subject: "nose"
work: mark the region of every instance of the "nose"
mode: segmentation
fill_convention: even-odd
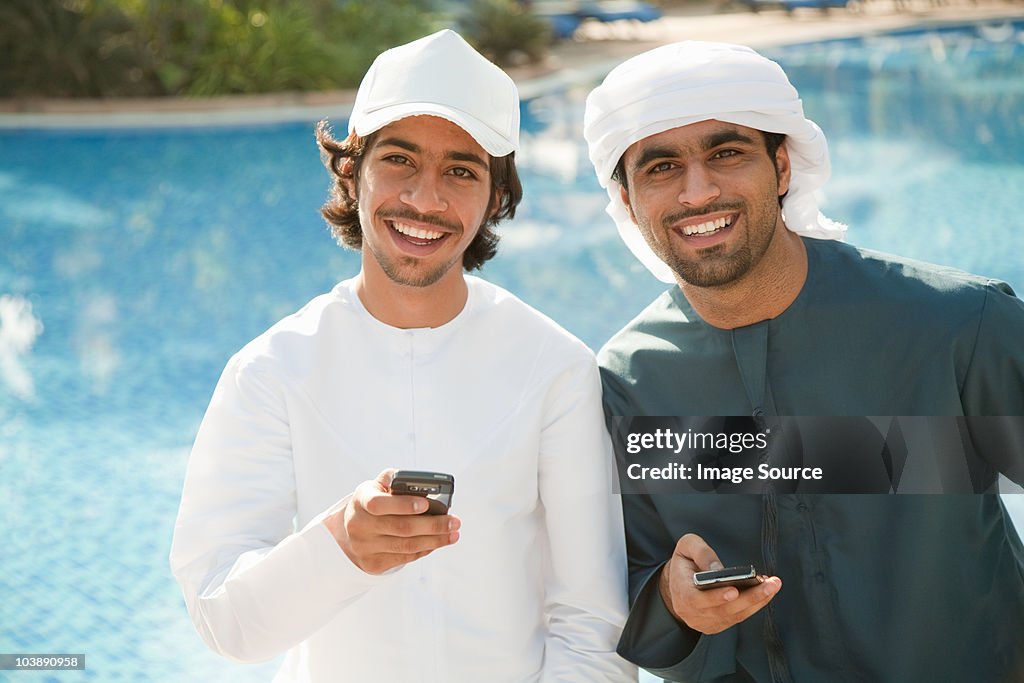
[[[442,212],[448,209],[448,201],[444,195],[440,181],[431,174],[425,173],[417,173],[409,179],[408,183],[399,196],[400,200],[418,212],[424,214]]]
[[[706,205],[720,196],[720,189],[712,173],[702,166],[694,165],[686,169],[682,188],[678,197],[679,203],[685,206],[701,207]]]

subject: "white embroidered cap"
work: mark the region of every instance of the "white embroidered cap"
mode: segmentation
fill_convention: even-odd
[[[518,89],[507,74],[476,51],[458,33],[445,29],[407,44],[387,50],[377,57],[361,82],[349,122],[349,132],[365,136],[399,119],[417,115],[433,115],[449,120],[464,129],[492,156],[501,157],[518,150],[520,117]]]

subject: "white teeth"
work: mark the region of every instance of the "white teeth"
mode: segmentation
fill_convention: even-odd
[[[444,236],[444,232],[430,231],[421,229],[397,222],[392,222],[394,229],[403,234],[417,239],[426,240],[434,240]]]
[[[715,220],[693,225],[685,226],[683,229],[684,234],[688,236],[696,234],[706,234],[731,225],[731,218],[726,218],[722,217]]]

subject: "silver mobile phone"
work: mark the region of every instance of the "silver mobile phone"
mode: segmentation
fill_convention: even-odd
[[[454,478],[451,474],[425,471],[399,470],[394,475],[391,484],[391,493],[395,495],[412,495],[426,498],[429,506],[425,514],[440,515],[447,514],[450,507],[454,489]]]
[[[698,572],[694,573],[693,578],[695,587],[701,590],[730,586],[734,586],[741,589],[761,584],[762,580],[758,575],[754,565],[744,565],[715,570]]]

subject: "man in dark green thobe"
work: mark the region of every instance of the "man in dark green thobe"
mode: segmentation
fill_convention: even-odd
[[[623,494],[629,561],[631,613],[619,644],[620,655],[671,681],[831,682],[1024,681],[1024,548],[995,488],[997,472],[1024,482],[1024,442],[1018,429],[1024,410],[1024,305],[1006,284],[943,268],[861,250],[838,241],[845,229],[820,214],[813,194],[829,177],[828,149],[820,129],[804,117],[799,98],[779,66],[742,46],[688,42],[661,47],[622,64],[588,97],[585,132],[599,179],[610,195],[609,210],[629,248],[662,280],[676,283],[607,344],[600,355],[607,416],[630,416],[1010,416],[1009,432],[995,442],[976,429],[979,477],[965,495]],[[766,575],[758,587],[696,590],[693,572],[743,563],[760,564]]]

